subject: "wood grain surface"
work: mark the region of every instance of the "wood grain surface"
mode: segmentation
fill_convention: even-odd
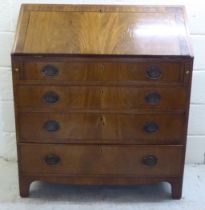
[[[168,61],[163,61],[159,59],[153,59],[149,62],[140,60],[133,61],[127,60],[128,61],[123,61],[120,59],[111,60],[107,59],[106,61],[90,59],[89,58],[85,60],[79,59],[77,61],[73,61],[73,60],[53,62],[52,59],[44,61],[29,61],[23,62],[22,67],[20,68],[22,80],[29,80],[53,82],[84,81],[90,82],[95,81],[104,81],[135,82],[139,83],[140,81],[144,82],[155,83],[161,82],[168,83],[178,83],[183,82],[183,76],[184,65],[182,61],[178,61],[172,60]],[[53,76],[46,76],[43,70],[48,66],[56,68],[57,73]],[[160,71],[159,77],[154,79],[149,77],[149,72],[153,69]]]
[[[98,144],[103,143],[114,144],[112,143],[129,144],[182,144],[183,142],[185,126],[184,127],[185,118],[183,115],[173,114],[140,114],[136,115],[132,114],[90,114],[92,113],[84,114],[68,114],[64,113],[60,114],[40,113],[22,113],[19,117],[21,142],[37,142],[44,143],[48,142],[53,143],[96,143]],[[56,121],[59,125],[58,130],[51,132],[47,131],[44,127],[45,123],[49,121]],[[150,132],[146,132],[146,124],[153,123],[157,125],[156,131]]]
[[[21,171],[25,174],[58,174],[60,175],[67,174],[71,176],[92,175],[122,176],[127,177],[131,176],[158,177],[163,176],[174,177],[180,175],[180,166],[182,162],[182,146],[111,146],[93,145],[89,146],[81,145],[54,145],[50,144],[46,145],[33,144],[23,144],[20,149],[21,159]],[[148,166],[143,164],[143,158],[149,155],[154,155],[157,159],[157,164],[154,166]],[[52,154],[57,156],[61,159],[56,165],[50,165],[46,164],[45,159],[48,154]]]
[[[185,22],[185,18],[183,14],[183,7],[153,7],[133,6],[124,8],[124,6],[107,6],[103,5],[93,6],[81,6],[75,7],[64,5],[59,6],[51,5],[38,5],[30,6],[24,5],[21,10],[20,21],[17,31],[16,39],[13,52],[15,54],[22,53],[73,54],[84,55],[82,54],[107,55],[180,55],[188,56],[192,54],[189,43],[186,37],[187,33]]]
[[[119,87],[95,86],[85,87],[71,86],[67,87],[57,86],[29,86],[18,86],[17,91],[17,103],[19,108],[29,108],[37,111],[44,110],[61,110],[59,111],[70,110],[74,111],[77,110],[82,110],[86,111],[89,110],[104,111],[108,110],[116,111],[118,110],[122,112],[127,110],[131,111],[135,111],[141,109],[147,110],[174,111],[183,111],[187,100],[187,96],[186,89],[182,87],[143,87],[139,88],[131,87],[125,87],[121,86]],[[53,103],[49,103],[45,101],[45,97],[49,94],[59,97],[57,101]],[[153,103],[145,100],[151,98],[152,94],[156,94],[159,98],[159,102]]]

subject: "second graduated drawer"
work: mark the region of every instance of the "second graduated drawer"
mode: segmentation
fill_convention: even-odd
[[[73,110],[115,110],[130,110],[145,109],[166,111],[179,110],[184,110],[186,106],[187,98],[187,93],[185,87],[163,87],[130,87],[118,86],[114,87],[110,86],[85,86],[87,87],[79,86],[44,86],[27,85],[23,86],[18,86],[16,92],[16,100],[18,107],[24,109],[29,108],[34,112],[34,109],[39,110],[62,110],[66,109]]]
[[[21,142],[62,143],[106,143],[139,144],[178,144],[183,143],[185,128],[185,118],[183,114],[131,114],[85,113],[32,113],[23,113],[19,114],[19,133]]]

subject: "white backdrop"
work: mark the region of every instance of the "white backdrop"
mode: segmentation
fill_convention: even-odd
[[[98,1],[90,0],[16,0],[0,0],[0,120],[0,157],[10,160],[16,160],[15,129],[14,121],[13,104],[12,88],[10,54],[20,6],[23,3],[54,3],[77,4],[139,4],[162,5],[166,4],[171,5],[185,5],[187,10],[192,42],[194,50],[195,59],[194,66],[193,83],[191,99],[191,104],[189,125],[188,134],[188,141],[186,159],[186,163],[204,163],[205,155],[205,4],[203,0],[159,0],[96,0]]]

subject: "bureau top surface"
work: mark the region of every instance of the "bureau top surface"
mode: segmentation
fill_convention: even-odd
[[[149,55],[153,56],[157,55],[178,56],[192,56],[186,24],[186,20],[183,7],[179,6],[138,6],[84,5],[63,5],[25,4],[21,7],[13,50],[12,54],[43,54],[88,55],[117,55],[138,56]]]

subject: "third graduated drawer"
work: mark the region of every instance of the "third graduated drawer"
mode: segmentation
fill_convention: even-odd
[[[183,144],[183,141],[185,133],[185,122],[186,120],[184,114],[176,114],[152,113],[146,114],[104,113],[54,113],[24,112],[19,114],[19,136],[20,142],[58,143],[99,143],[114,144],[112,143],[121,144]]]
[[[166,111],[179,110],[184,110],[186,106],[187,98],[187,92],[185,86],[162,86],[158,87],[154,86],[149,87],[123,86],[66,86],[60,85],[56,86],[52,85],[19,85],[16,90],[16,100],[18,107],[22,109],[41,110],[62,110],[66,109],[69,110],[73,109],[96,110],[129,110],[146,109]]]

